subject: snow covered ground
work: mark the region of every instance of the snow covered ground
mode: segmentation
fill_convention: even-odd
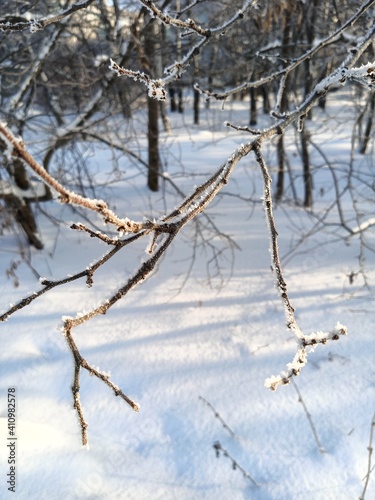
[[[145,254],[142,244],[125,250],[97,274],[92,290],[82,281],[52,290],[1,325],[0,378],[0,498],[32,499],[112,499],[157,500],[161,499],[352,500],[361,496],[367,471],[370,425],[375,409],[374,295],[363,288],[360,276],[350,285],[348,276],[358,270],[358,243],[347,244],[328,233],[319,232],[304,240],[293,253],[299,238],[297,227],[307,232],[312,223],[309,214],[291,203],[276,208],[281,254],[285,256],[285,276],[297,319],[305,333],[332,329],[338,321],[347,326],[349,336],[316,348],[295,383],[272,392],[263,387],[266,377],[278,374],[295,355],[296,342],[284,325],[284,313],[270,269],[269,245],[262,205],[260,177],[253,159],[246,159],[238,166],[226,191],[254,198],[252,204],[226,194],[207,211],[218,227],[238,243],[232,267],[230,250],[221,264],[222,277],[215,277],[215,267],[207,268],[208,248],[199,247],[188,280],[193,229],[186,228],[159,266],[157,272],[107,313],[76,330],[76,339],[83,355],[94,365],[110,373],[113,381],[142,406],[136,414],[95,378],[82,374],[81,398],[88,426],[90,448],[82,448],[76,414],[71,405],[72,359],[60,330],[62,315],[74,315],[98,304],[131,274]],[[185,128],[192,115],[172,116],[173,132],[168,139],[168,173],[182,173],[181,160],[187,173],[212,173],[247,136],[223,128],[224,119],[245,125],[247,112],[239,102],[222,112],[219,106],[207,111],[200,126]],[[32,253],[32,265],[43,276],[63,277],[81,270],[106,250],[103,244],[63,227],[59,229],[41,215],[40,222],[47,251]],[[125,181],[104,190],[120,214],[142,218],[150,205],[171,208],[177,197],[146,192],[142,176]],[[339,99],[337,105],[316,113],[314,124],[326,149],[337,164],[348,159],[350,124],[338,118],[345,106]],[[21,283],[15,288],[5,274],[15,242],[11,235],[1,237],[1,310],[40,286],[34,274],[22,263],[16,271]],[[15,495],[7,490],[8,457],[6,393],[14,385],[17,391],[17,485]],[[329,170],[322,168],[314,173],[316,211],[334,195]],[[68,207],[55,206],[54,214],[68,222],[81,220]],[[188,193],[200,179],[177,175],[179,186]],[[374,285],[375,255],[368,252],[366,265],[369,283]],[[301,394],[324,452],[320,451],[297,391]],[[105,157],[98,153],[91,161],[99,176]],[[370,478],[366,499],[375,498],[375,477]],[[231,457],[215,451],[218,441]],[[256,485],[234,464],[233,459],[255,481]],[[347,202],[343,207],[349,214],[352,206]],[[294,170],[302,168],[296,156]],[[221,245],[218,237],[211,242]]]

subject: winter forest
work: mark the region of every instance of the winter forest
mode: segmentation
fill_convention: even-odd
[[[130,499],[371,500],[375,495],[375,167],[375,0],[57,0],[2,0],[0,11],[0,498],[28,499]]]

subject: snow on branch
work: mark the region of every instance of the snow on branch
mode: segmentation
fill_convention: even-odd
[[[314,350],[315,346],[319,344],[325,344],[330,340],[338,340],[340,336],[347,335],[347,328],[338,322],[334,329],[328,332],[319,332],[311,334],[307,336],[303,335],[299,340],[299,345],[296,353],[291,363],[287,363],[286,370],[276,376],[272,376],[266,379],[264,386],[272,390],[276,390],[279,385],[288,385],[293,376],[298,376],[302,368],[306,365],[308,356],[307,347],[310,347],[310,353]]]
[[[321,92],[327,89],[332,86],[340,83],[343,84],[348,80],[354,81],[371,90],[375,90],[375,60],[374,62],[363,65],[360,67],[355,67],[350,69],[346,67],[340,68],[327,77],[317,84],[315,88],[317,92]]]
[[[363,222],[358,226],[352,229],[351,230],[350,236],[360,233],[364,232],[365,231],[369,228],[375,226],[375,218],[373,217],[374,218],[369,218],[369,219]]]
[[[144,73],[139,71],[134,71],[127,69],[121,67],[111,60],[110,69],[118,74],[118,76],[127,76],[137,81],[142,81],[147,87],[149,96],[161,101],[165,100],[166,95],[165,86],[175,80],[180,78],[182,74],[189,65],[193,57],[199,54],[204,46],[208,44],[213,37],[221,35],[239,20],[244,18],[245,15],[251,7],[256,6],[257,0],[246,0],[241,9],[236,12],[234,16],[219,26],[212,28],[203,28],[190,18],[186,21],[183,21],[178,18],[173,18],[157,8],[155,4],[150,0],[139,0],[150,11],[152,16],[157,18],[167,25],[172,25],[178,28],[187,30],[181,35],[184,36],[196,33],[200,38],[188,51],[181,59],[165,69],[166,77],[162,79],[154,80]]]
[[[318,52],[340,36],[358,20],[374,3],[374,0],[367,0],[349,19],[333,32],[313,46],[311,49],[305,52],[299,57],[295,59],[286,67],[276,71],[255,81],[247,81],[235,87],[224,92],[215,92],[201,88],[197,83],[194,87],[208,98],[213,98],[219,100],[225,100],[230,96],[251,88],[257,88],[267,83],[281,78],[278,91],[277,100],[279,104],[285,87],[285,80],[288,75],[297,68],[305,61],[310,59]],[[368,31],[366,35],[359,40],[357,46],[351,50],[346,61],[339,69],[337,76],[340,76],[337,81],[345,75],[340,75],[340,71],[345,68],[347,69],[351,67],[351,62],[357,60],[369,44],[374,35],[375,27],[374,24]],[[370,89],[374,89],[373,73],[370,71],[364,80],[362,75],[360,83],[366,82],[366,86],[371,85]],[[321,84],[320,89],[322,91],[328,87]],[[323,80],[327,83],[333,83],[333,81],[327,82],[327,78]],[[352,78],[355,79],[355,73]],[[345,83],[345,79],[341,82]]]
[[[215,32],[219,33],[224,31],[238,20],[243,18],[245,14],[252,6],[256,6],[258,0],[246,0],[241,8],[227,21],[221,25],[212,29],[208,28],[203,28],[197,23],[193,19],[189,18],[185,21],[182,20],[177,17],[172,17],[167,14],[158,8],[153,1],[149,0],[139,0],[150,12],[152,17],[155,17],[161,20],[165,25],[172,25],[178,28],[182,28],[188,30],[187,34],[194,32],[204,37],[209,37]],[[177,14],[181,15],[181,12]]]
[[[271,190],[271,177],[262,153],[260,144],[256,139],[253,145],[253,149],[257,162],[260,167],[263,178],[264,195],[263,198],[264,208],[269,230],[271,262],[276,276],[276,285],[283,303],[287,328],[291,330],[297,339],[298,345],[297,351],[292,362],[287,365],[287,370],[282,372],[278,375],[267,378],[265,382],[265,387],[275,390],[280,385],[284,385],[288,384],[293,376],[298,376],[307,362],[307,347],[313,349],[318,344],[325,344],[330,340],[338,340],[341,335],[347,335],[347,328],[338,322],[334,329],[327,333],[321,332],[305,335],[300,328],[295,317],[295,310],[288,295],[287,285],[283,275],[279,254],[278,241],[278,235],[273,210],[273,204]]]
[[[113,71],[119,76],[126,76],[131,78],[136,81],[140,81],[146,85],[148,89],[148,96],[156,99],[160,101],[165,101],[166,97],[166,93],[163,82],[162,80],[154,80],[143,72],[138,71],[134,71],[127,69],[121,67],[111,59],[109,68]]]
[[[81,370],[84,369],[110,387],[117,397],[118,395],[137,412],[139,406],[111,381],[108,374],[95,368],[81,356],[73,337],[73,330],[96,316],[106,314],[109,309],[149,276],[169,247],[176,236],[183,227],[199,214],[203,212],[219,191],[228,183],[230,176],[238,162],[251,151],[251,145],[246,146],[242,145],[236,149],[228,159],[206,182],[195,188],[194,192],[166,216],[156,221],[146,221],[140,224],[129,221],[127,226],[124,230],[137,233],[122,240],[113,238],[99,232],[94,232],[79,223],[71,225],[72,229],[83,231],[105,243],[113,247],[100,259],[84,270],[72,276],[55,281],[42,278],[40,282],[42,288],[19,301],[0,316],[0,321],[5,321],[13,314],[26,306],[56,286],[60,286],[81,278],[86,278],[87,287],[92,287],[94,273],[125,246],[141,238],[151,235],[153,243],[151,247],[147,241],[147,252],[149,256],[127,280],[124,284],[115,290],[110,297],[88,312],[77,313],[75,317],[63,317],[63,332],[74,360],[74,380],[72,388],[74,407],[77,413],[81,429],[81,436],[83,445],[88,444],[87,425],[80,400],[79,383]],[[18,156],[46,182],[58,192],[63,202],[80,204],[83,208],[95,210],[105,216],[105,221],[117,224],[125,221],[108,209],[102,201],[86,199],[68,191],[44,170],[26,150],[20,140],[14,137],[5,124],[0,124],[0,138],[4,138],[9,154]],[[155,245],[157,239],[162,241],[157,245]],[[101,209],[97,210],[99,204]]]
[[[28,28],[32,33],[43,29],[47,26],[51,24],[56,23],[61,21],[75,12],[86,8],[95,2],[97,0],[84,0],[84,1],[75,3],[68,8],[64,10],[60,13],[56,15],[48,17],[45,17],[38,19],[29,20],[13,22],[9,20],[7,22],[7,18],[5,15],[4,21],[0,22],[0,31],[22,31]]]
[[[102,216],[105,222],[115,225],[119,232],[139,232],[143,227],[142,223],[132,221],[127,218],[119,218],[113,211],[109,209],[106,203],[102,200],[93,199],[84,197],[66,188],[44,169],[26,149],[22,141],[14,136],[8,127],[4,123],[0,123],[0,137],[7,146],[8,155],[19,157],[30,168],[31,168],[38,177],[58,194],[59,201],[62,203],[77,205],[96,212]]]
[[[205,29],[198,25],[194,20],[190,19],[183,21],[177,18],[173,18],[158,8],[155,3],[150,0],[139,0],[149,11],[152,17],[160,19],[165,25],[172,25],[177,27],[191,30],[205,37],[210,36],[210,30]]]

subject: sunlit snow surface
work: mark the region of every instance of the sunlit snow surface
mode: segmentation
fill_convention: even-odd
[[[61,332],[61,318],[88,310],[107,298],[135,269],[150,241],[127,248],[94,277],[94,286],[88,290],[83,280],[51,291],[1,324],[0,376],[0,498],[12,498],[7,489],[6,388],[17,387],[17,487],[14,499],[160,499],[351,500],[361,495],[367,470],[370,423],[375,410],[374,297],[362,288],[360,276],[350,285],[348,275],[358,271],[358,241],[329,243],[331,237],[323,232],[310,236],[291,254],[298,240],[297,224],[306,232],[310,226],[308,214],[291,204],[276,208],[276,218],[289,293],[299,323],[305,334],[330,330],[339,322],[348,327],[348,336],[314,349],[296,382],[312,418],[325,453],[320,453],[293,384],[271,392],[264,387],[265,378],[281,372],[295,355],[296,343],[284,324],[284,313],[270,268],[267,232],[261,202],[262,190],[255,162],[246,157],[237,167],[226,191],[255,199],[255,209],[233,196],[224,196],[207,210],[219,229],[231,235],[242,249],[236,251],[230,280],[230,260],[221,262],[224,282],[213,276],[209,287],[206,254],[199,247],[189,279],[181,290],[190,265],[189,229],[179,236],[155,274],[106,314],[75,330],[75,338],[83,356],[95,366],[111,374],[112,381],[141,405],[137,414],[98,380],[83,373],[81,383],[81,399],[88,426],[90,448],[81,448],[78,421],[72,406],[72,358]],[[169,146],[168,175],[188,194],[203,178],[182,177],[182,161],[186,172],[212,174],[248,136],[221,126],[224,120],[246,125],[248,110],[239,103],[221,112],[220,104],[203,113],[201,126],[184,128],[193,121],[191,113],[172,115],[172,134],[164,139]],[[65,227],[59,230],[45,218],[39,217],[46,252],[32,252],[32,264],[46,279],[63,277],[82,270],[107,250],[104,244]],[[122,217],[156,217],[174,208],[179,199],[146,192],[142,175],[99,192]],[[335,163],[348,157],[350,125],[343,114],[346,105],[336,96],[337,102],[329,101],[326,113],[316,111],[313,124],[319,131],[319,140]],[[23,263],[17,269],[21,286],[14,288],[4,272],[15,255],[2,251],[1,257],[1,310],[42,285]],[[315,209],[323,208],[333,194],[329,169],[322,168],[314,174]],[[216,457],[213,445],[217,440],[257,483],[257,488],[224,456]],[[81,220],[68,207],[54,206],[54,214],[68,222]],[[109,157],[98,151],[91,161],[97,175]],[[374,285],[374,254],[367,254],[368,281]],[[200,396],[211,403],[235,434],[234,438]],[[14,248],[13,236],[2,236],[0,243],[3,250]],[[371,477],[366,499],[375,497],[375,477]],[[352,224],[356,232],[367,225],[365,220]],[[298,157],[292,157],[295,172],[301,169]],[[160,208],[150,213],[150,203]],[[132,167],[123,162],[129,176]],[[350,213],[351,207],[347,202],[344,213]]]

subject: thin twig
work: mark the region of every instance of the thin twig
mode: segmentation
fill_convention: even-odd
[[[221,453],[225,457],[229,458],[232,463],[232,469],[235,470],[239,469],[242,473],[244,478],[248,479],[254,486],[258,487],[260,486],[246,470],[240,465],[238,463],[231,455],[226,449],[224,449],[219,441],[216,441],[213,445],[214,450],[215,448],[216,457],[219,458]]]
[[[47,26],[53,23],[61,22],[65,18],[74,13],[82,9],[86,8],[97,0],[84,0],[84,1],[71,5],[70,7],[64,10],[59,14],[53,16],[47,17],[42,18],[29,21],[24,21],[12,22],[9,20],[5,22],[0,22],[0,30],[5,31],[22,31],[28,29],[32,32],[44,29]]]
[[[210,402],[203,397],[199,395],[199,399],[203,401],[212,411],[213,412],[215,417],[219,420],[222,425],[229,433],[234,439],[238,439],[238,437],[235,433],[229,426]]]
[[[301,393],[294,379],[291,379],[293,387],[294,387],[296,391],[298,396],[298,400],[301,404],[303,408],[309,423],[312,430],[315,441],[317,445],[318,449],[321,454],[325,453],[325,451],[321,444],[311,415],[305,403]]]
[[[368,460],[367,473],[364,479],[365,481],[364,489],[363,490],[359,500],[364,500],[367,489],[369,483],[371,472],[373,471],[374,467],[372,464],[373,443],[375,424],[375,415],[374,413],[371,423],[370,427],[370,431],[369,444],[367,449],[368,451]]]

